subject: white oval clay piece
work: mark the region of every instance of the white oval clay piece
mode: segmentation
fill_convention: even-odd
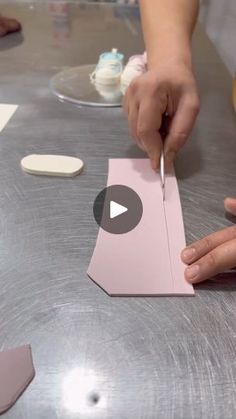
[[[55,176],[59,176],[72,177],[77,175],[82,172],[83,166],[83,162],[79,158],[66,156],[56,155],[45,155],[33,154],[23,158],[21,161],[21,166],[24,171],[28,173],[38,175]]]

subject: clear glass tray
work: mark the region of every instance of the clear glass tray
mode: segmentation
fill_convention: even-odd
[[[85,65],[64,70],[52,77],[50,84],[51,91],[62,101],[66,101],[80,106],[99,107],[120,107],[123,99],[123,95],[120,89],[120,85],[106,86],[91,83],[89,75],[93,72],[96,65],[92,64],[93,65]]]

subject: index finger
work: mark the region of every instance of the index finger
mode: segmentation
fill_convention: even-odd
[[[217,247],[226,242],[231,240],[236,239],[236,227],[232,226],[219,231],[208,236],[194,243],[183,250],[181,256],[184,263],[188,264],[192,263],[196,261],[213,250]]]
[[[144,147],[151,161],[152,167],[155,171],[159,168],[161,151],[163,147],[163,144],[161,136],[159,132],[162,122],[162,112],[161,108],[156,100],[149,100],[141,102],[138,115],[137,132],[137,137],[141,140]]]
[[[200,282],[204,280],[208,279],[228,269],[235,267],[236,263],[236,239],[228,241],[215,248],[197,261],[197,262],[189,266],[185,271],[185,277],[189,282],[194,283]]]

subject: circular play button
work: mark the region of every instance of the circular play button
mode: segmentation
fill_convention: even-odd
[[[98,194],[93,207],[94,217],[99,226],[109,233],[116,234],[123,234],[128,232],[135,228],[142,218],[143,208],[142,201],[136,192],[130,188],[122,185],[113,185],[104,189]]]

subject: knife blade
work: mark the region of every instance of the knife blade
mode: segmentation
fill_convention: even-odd
[[[163,197],[163,201],[165,201],[165,170],[164,155],[164,151],[162,151],[160,161],[160,174],[161,182]]]

